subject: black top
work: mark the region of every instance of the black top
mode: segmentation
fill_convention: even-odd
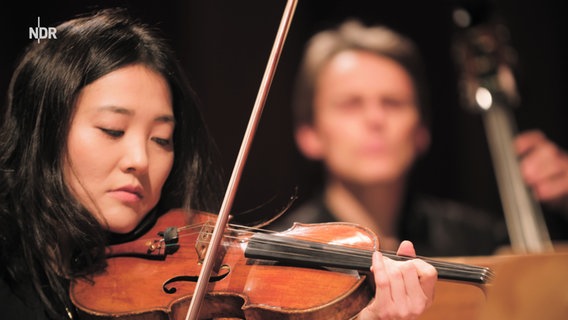
[[[504,221],[483,211],[453,201],[422,195],[413,195],[406,197],[402,216],[399,221],[398,230],[399,239],[412,241],[417,253],[422,256],[462,256],[489,255],[501,246],[509,245],[506,227]],[[267,228],[282,231],[292,226],[294,222],[311,223],[333,222],[337,221],[323,201],[323,196],[320,194],[294,210],[286,213]]]
[[[0,318],[7,320],[48,320],[49,318],[45,312],[44,308],[36,292],[30,283],[19,283],[17,287],[11,287],[5,280],[4,276],[0,276]]]

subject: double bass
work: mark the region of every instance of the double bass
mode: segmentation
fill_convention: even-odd
[[[464,7],[459,7],[453,12],[456,29],[453,50],[454,59],[460,74],[459,80],[462,103],[467,109],[481,114],[492,159],[511,244],[511,248],[493,256],[477,257],[458,257],[451,260],[489,266],[495,271],[495,279],[484,293],[463,291],[455,287],[435,288],[443,294],[437,296],[438,302],[420,318],[424,320],[446,318],[447,310],[456,311],[455,318],[475,320],[514,319],[519,320],[540,318],[545,319],[564,319],[568,313],[568,289],[568,276],[564,270],[568,262],[568,256],[554,247],[540,206],[521,176],[518,158],[513,149],[514,138],[517,132],[513,111],[519,106],[520,97],[517,91],[513,69],[516,54],[509,42],[509,33],[506,25],[489,11],[477,11]]]
[[[467,109],[481,114],[491,155],[512,248],[515,253],[541,253],[554,251],[541,208],[528,186],[524,182],[520,172],[519,160],[513,148],[517,130],[513,112],[519,104],[520,98],[517,89],[513,67],[515,63],[516,52],[509,43],[509,31],[505,24],[488,10],[474,13],[463,6],[454,11],[456,30],[453,51],[456,64],[460,72],[459,82],[462,102]]]

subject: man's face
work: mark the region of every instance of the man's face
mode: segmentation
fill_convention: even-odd
[[[426,148],[429,140],[428,132],[422,124],[416,100],[416,93],[411,77],[405,69],[393,60],[363,51],[345,51],[337,55],[324,66],[316,81],[314,96],[314,114],[313,125],[309,129],[317,147],[311,156],[324,162],[330,174],[345,180],[367,184],[392,182],[404,177],[419,153]]]

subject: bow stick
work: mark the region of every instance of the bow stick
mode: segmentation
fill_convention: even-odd
[[[231,208],[244,167],[254,135],[260,119],[270,87],[292,19],[297,4],[297,0],[288,0],[278,30],[272,49],[250,118],[247,127],[230,179],[220,210],[207,252],[205,256],[201,270],[189,308],[186,318],[186,320],[196,320],[199,314],[200,308],[205,295],[209,280],[223,235],[229,218]]]

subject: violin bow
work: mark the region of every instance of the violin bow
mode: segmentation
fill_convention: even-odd
[[[261,83],[253,109],[241,145],[218,216],[214,230],[203,263],[186,318],[186,320],[197,320],[202,303],[204,299],[211,274],[222,238],[230,215],[230,211],[244,167],[267,97],[283,47],[297,4],[297,0],[288,0],[285,8]]]

